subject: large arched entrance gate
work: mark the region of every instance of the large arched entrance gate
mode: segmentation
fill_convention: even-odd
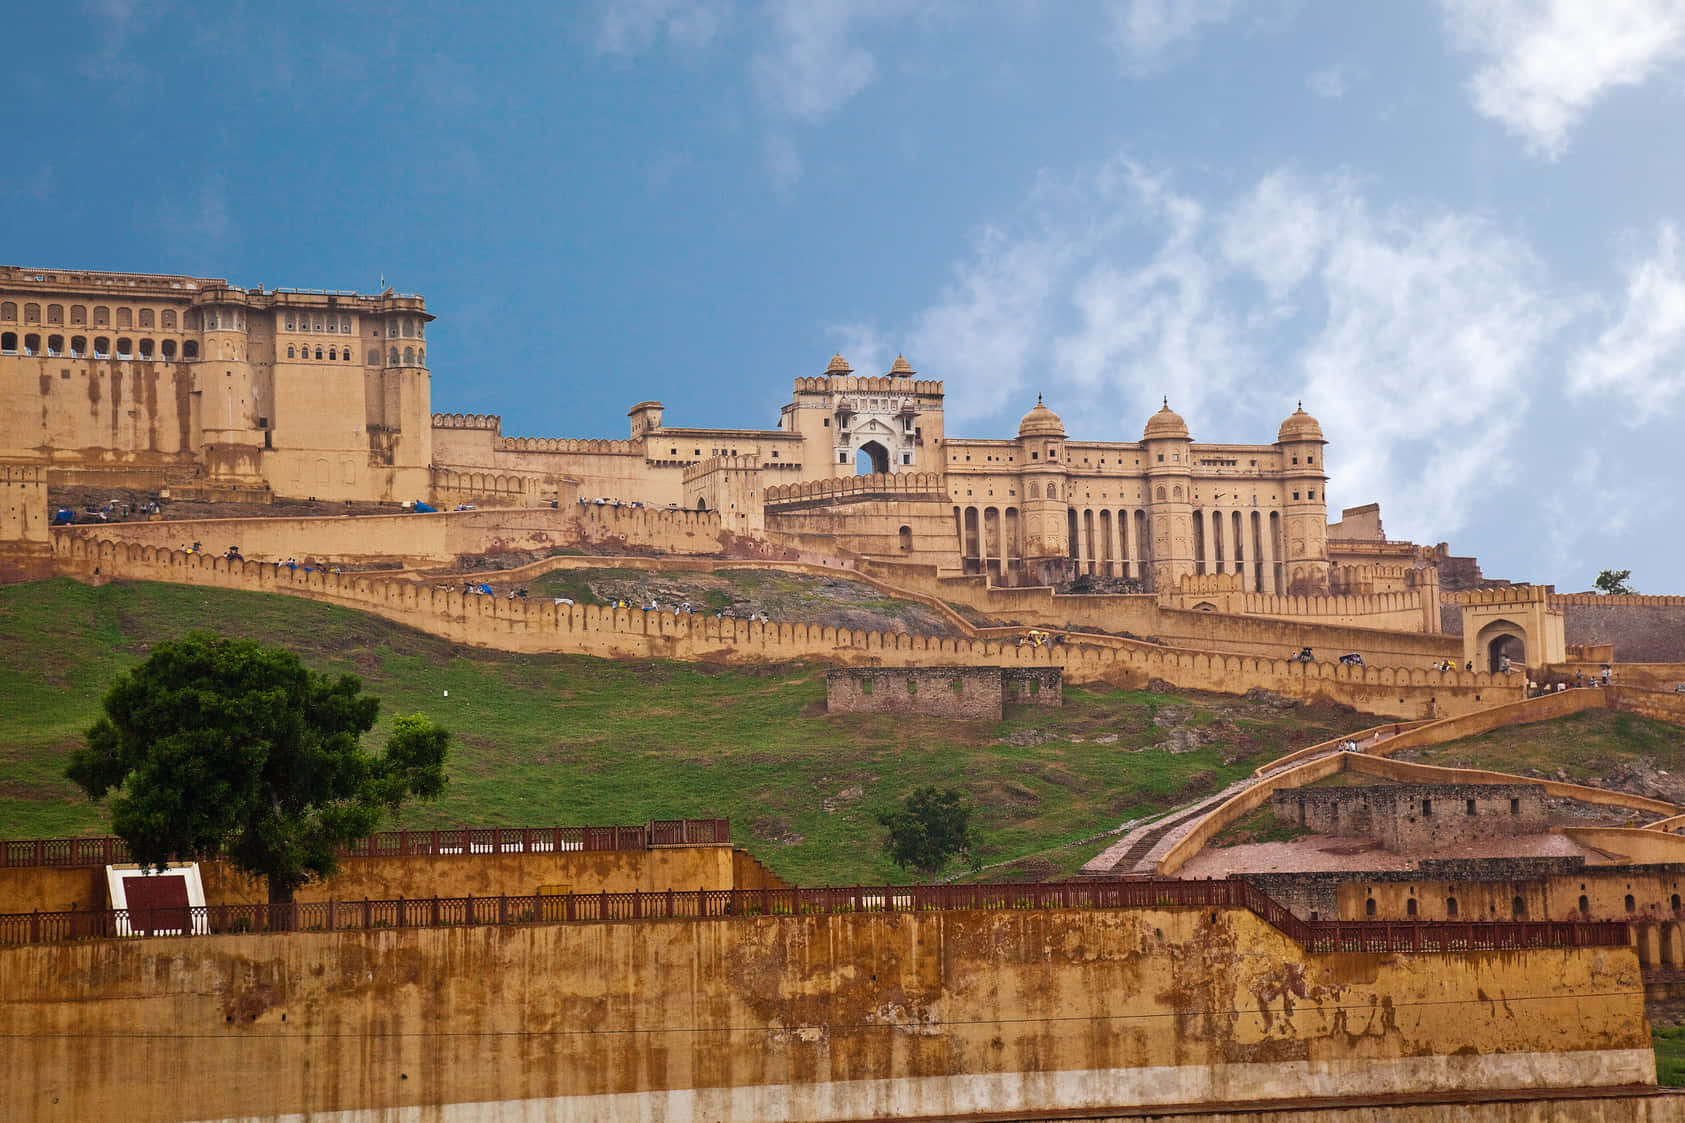
[[[1517,586],[1503,588],[1471,591],[1457,594],[1462,607],[1464,661],[1478,671],[1502,672],[1506,657],[1515,672],[1566,661],[1563,614],[1549,606],[1550,586]]]

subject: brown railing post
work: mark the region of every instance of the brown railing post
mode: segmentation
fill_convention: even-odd
[[[500,894],[497,899],[498,903],[497,915],[499,926],[508,926],[507,894]]]
[[[606,889],[600,891],[599,900],[599,910],[598,921],[606,921],[609,919],[608,895]]]

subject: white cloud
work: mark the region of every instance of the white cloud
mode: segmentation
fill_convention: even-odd
[[[1335,64],[1316,71],[1306,77],[1306,86],[1313,94],[1326,99],[1340,99],[1350,90],[1356,72],[1347,64]]]
[[[912,6],[903,0],[773,0],[765,5],[761,19],[768,32],[750,63],[756,89],[764,106],[771,112],[810,124],[822,121],[871,84],[880,73],[876,56],[858,41],[861,31],[871,25],[907,15]]]
[[[1163,68],[1173,54],[1195,38],[1206,25],[1221,23],[1230,18],[1237,8],[1236,0],[1114,0],[1109,9],[1109,42],[1128,72],[1137,76],[1145,76]]]
[[[1640,423],[1649,413],[1665,411],[1685,389],[1685,273],[1682,269],[1678,230],[1668,222],[1657,230],[1655,254],[1634,264],[1629,271],[1624,303],[1618,320],[1605,329],[1594,344],[1580,350],[1568,363],[1568,384],[1576,395],[1616,393],[1630,400],[1638,409],[1627,414],[1633,424]]]
[[[597,50],[602,54],[634,55],[647,50],[662,38],[681,51],[697,51],[709,46],[729,21],[730,9],[725,0],[607,0],[601,8],[596,39]]]
[[[936,303],[911,320],[908,359],[956,387],[949,426],[1028,408],[1039,390],[1075,435],[1133,441],[1164,393],[1201,440],[1267,441],[1300,396],[1334,442],[1330,455],[1338,502],[1388,501],[1388,526],[1437,541],[1467,521],[1481,483],[1504,476],[1543,352],[1573,308],[1544,281],[1545,271],[1527,243],[1480,217],[1437,208],[1376,208],[1350,177],[1272,172],[1236,198],[1197,199],[1141,166],[1122,159],[1070,181],[1043,180],[1014,220],[986,228]],[[873,326],[852,326],[858,337],[875,339]]]
[[[1531,152],[1555,160],[1567,149],[1570,132],[1597,102],[1619,87],[1639,85],[1685,52],[1685,3],[1680,0],[1441,0],[1446,26],[1454,44],[1483,60],[1468,85],[1477,110],[1522,138]]]

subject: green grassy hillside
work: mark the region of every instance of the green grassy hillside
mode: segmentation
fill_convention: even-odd
[[[117,672],[142,660],[151,644],[198,627],[289,646],[316,669],[357,673],[383,702],[383,717],[420,710],[449,726],[459,737],[445,800],[407,813],[403,826],[625,823],[656,817],[729,816],[737,839],[790,879],[809,885],[899,878],[880,852],[874,813],[923,783],[964,788],[978,806],[985,863],[1030,856],[1206,792],[1282,752],[1370,724],[1372,719],[1339,709],[1281,709],[1228,697],[1185,697],[1068,687],[1063,710],[1017,709],[1000,723],[825,714],[823,665],[739,668],[663,662],[620,663],[568,656],[521,656],[463,647],[369,616],[289,597],[140,583],[90,587],[58,580],[0,589],[0,836],[12,838],[104,833],[104,818],[61,775],[63,756],[97,715],[101,694]],[[1005,872],[1043,876],[1071,870],[1100,844],[1062,850]],[[1148,749],[1174,734],[1187,753]]]

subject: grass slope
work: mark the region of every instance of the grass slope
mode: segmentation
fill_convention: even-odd
[[[1685,770],[1685,729],[1638,715],[1606,710],[1592,710],[1546,722],[1504,728],[1436,746],[1399,751],[1396,758],[1446,767],[1482,768],[1515,773],[1565,774],[1570,781],[1599,785],[1624,768],[1641,764],[1675,773]]]
[[[408,811],[402,826],[628,823],[655,817],[729,816],[737,839],[798,884],[900,879],[880,851],[875,813],[924,783],[963,788],[977,804],[984,862],[1004,861],[1078,839],[1209,791],[1282,752],[1366,725],[1370,719],[1342,710],[1277,710],[1231,698],[1194,698],[1071,687],[1063,710],[1019,709],[999,723],[824,713],[823,666],[796,665],[735,668],[666,662],[623,663],[568,656],[523,656],[463,647],[369,616],[296,598],[146,583],[118,583],[95,589],[64,579],[0,589],[0,836],[16,838],[104,833],[106,820],[61,775],[64,755],[97,716],[101,695],[117,673],[141,661],[152,644],[198,627],[290,646],[317,670],[357,673],[382,701],[383,723],[369,740],[378,744],[392,715],[422,710],[448,726],[459,739],[444,800]],[[1210,731],[1215,740],[1193,752],[1129,751],[1162,742],[1171,718]],[[1044,876],[1075,868],[1092,846],[1017,870]]]

